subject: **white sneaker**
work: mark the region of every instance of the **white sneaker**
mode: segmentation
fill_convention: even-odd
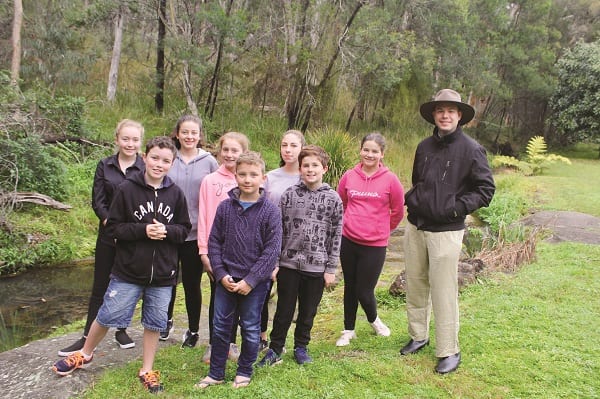
[[[384,337],[390,336],[391,333],[389,328],[381,321],[379,317],[377,317],[374,322],[371,323],[371,325],[376,334],[380,336],[386,336]]]
[[[341,337],[336,341],[336,346],[340,347],[349,345],[351,340],[357,337],[354,330],[343,330],[342,333]]]

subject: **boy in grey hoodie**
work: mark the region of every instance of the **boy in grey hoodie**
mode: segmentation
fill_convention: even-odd
[[[269,349],[257,365],[259,367],[276,364],[282,362],[281,355],[284,349],[286,337],[292,321],[297,303],[298,307],[294,337],[294,358],[298,364],[310,363],[312,360],[307,351],[311,331],[324,288],[333,284],[338,263],[341,238],[343,207],[342,202],[336,191],[323,181],[323,176],[328,170],[329,155],[319,146],[309,145],[304,147],[298,156],[302,181],[286,190],[281,197],[280,203],[283,225],[283,237],[277,277],[278,302],[270,336],[271,341]]]

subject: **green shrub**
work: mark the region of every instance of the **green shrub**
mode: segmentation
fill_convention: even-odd
[[[307,142],[322,147],[328,153],[331,158],[329,164],[328,171],[324,177],[325,181],[330,184],[333,188],[336,188],[339,180],[345,172],[354,166],[355,154],[358,152],[359,144],[355,138],[346,132],[326,128],[308,132]]]
[[[499,190],[488,207],[479,209],[475,215],[487,224],[483,227],[474,227],[470,226],[467,230],[463,241],[465,250],[469,257],[477,257],[481,251],[497,249],[507,244],[525,242],[529,236],[529,229],[517,222],[529,211],[529,199],[518,192],[507,190]]]
[[[17,191],[32,191],[44,194],[58,200],[63,200],[66,196],[65,166],[62,162],[51,154],[48,148],[42,144],[39,136],[33,135],[22,138],[8,139],[0,136],[0,155],[11,163],[4,162],[0,167],[0,189],[6,192],[15,189],[9,184],[17,180]]]

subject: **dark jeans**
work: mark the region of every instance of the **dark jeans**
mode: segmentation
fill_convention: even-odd
[[[373,323],[377,317],[377,304],[374,291],[383,267],[386,255],[386,247],[376,247],[361,245],[353,242],[342,236],[340,252],[340,259],[343,272],[344,284],[344,330],[354,330],[359,302],[367,317],[368,322]]]
[[[228,354],[232,327],[238,323],[238,314],[241,331],[242,344],[240,356],[238,360],[236,376],[252,377],[253,365],[257,359],[260,341],[260,318],[261,310],[267,288],[267,283],[263,282],[254,287],[247,296],[227,291],[220,283],[215,285],[215,313],[209,376],[216,380],[223,380],[225,376],[225,370]]]
[[[214,329],[215,302],[216,288],[217,283],[211,280],[210,283],[211,293],[210,291],[209,314],[209,344],[212,344],[212,340]],[[234,322],[232,326],[230,334],[230,343],[236,343],[238,322]],[[239,317],[236,318],[239,319]]]
[[[110,275],[113,265],[116,252],[116,247],[101,240],[100,235],[96,242],[93,284],[88,306],[88,310],[86,324],[84,330],[84,336],[88,335],[92,323],[95,319],[102,304],[104,295],[108,287],[110,279]]]
[[[273,327],[270,336],[271,342],[269,347],[280,355],[284,347],[288,331],[292,322],[297,302],[298,310],[294,335],[294,348],[308,346],[311,337],[310,333],[324,289],[324,279],[323,275],[316,277],[303,274],[293,270],[281,267],[277,276],[277,288],[278,298],[276,310],[273,322]]]
[[[198,332],[202,304],[201,281],[203,268],[198,251],[197,241],[187,241],[179,246],[178,251],[179,260],[181,268],[181,280],[183,285],[185,297],[185,302],[188,319],[188,329],[192,332]],[[171,301],[169,305],[168,316],[169,320],[173,318],[173,309],[176,296],[176,289],[177,285],[173,285]]]

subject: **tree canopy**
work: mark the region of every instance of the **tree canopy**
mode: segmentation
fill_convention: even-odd
[[[152,103],[152,112],[160,113],[186,109],[210,120],[218,109],[244,107],[260,113],[274,108],[287,118],[288,126],[302,129],[333,124],[349,130],[356,123],[402,128],[402,112],[416,113],[417,105],[443,86],[455,88],[478,110],[471,127],[479,138],[492,143],[508,139],[526,144],[528,138],[541,134],[552,144],[557,126],[548,122],[552,92],[564,81],[555,62],[579,43],[592,43],[600,37],[600,0],[450,0],[443,2],[432,0],[271,0],[129,0],[121,3],[114,0],[55,0],[40,7],[34,2],[24,2],[21,44],[20,85],[25,88],[43,84],[56,94],[84,96],[90,101],[112,99]],[[9,69],[16,61],[10,51],[13,32],[11,25],[16,8],[4,2],[0,7],[0,41],[0,69]],[[572,130],[596,125],[572,125]],[[588,73],[578,68],[567,74]]]

